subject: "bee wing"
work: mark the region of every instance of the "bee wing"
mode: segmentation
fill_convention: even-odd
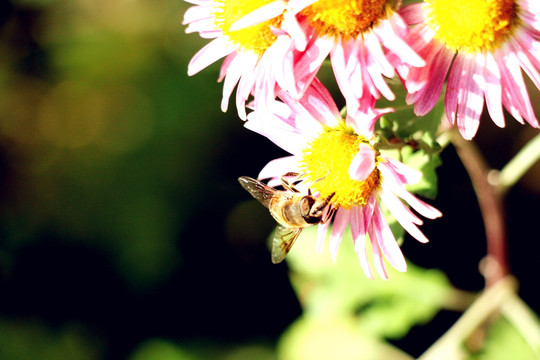
[[[271,258],[273,263],[276,264],[282,262],[292,247],[295,241],[301,233],[302,228],[288,228],[281,225],[278,225],[276,229],[272,245],[272,251]]]
[[[245,176],[243,176],[238,179],[242,187],[246,190],[256,199],[260,202],[266,207],[268,208],[273,195],[278,191],[273,188],[255,179]]]

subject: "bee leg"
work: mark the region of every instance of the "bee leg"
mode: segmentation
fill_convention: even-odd
[[[330,200],[335,194],[335,192],[334,192],[327,197],[321,200],[318,200],[313,206],[310,210],[309,214],[311,217],[315,217],[321,219],[321,217]]]
[[[282,184],[284,188],[290,191],[297,193],[299,192],[294,186],[294,184],[297,180],[299,176],[299,174],[295,172],[286,172],[288,173],[282,175],[280,178]],[[296,179],[292,182],[290,183],[287,179],[286,181],[286,177],[291,177],[294,176],[295,178]]]
[[[333,206],[331,205],[329,208],[328,212],[327,212],[325,217],[321,221],[321,222],[319,223],[324,224],[330,220],[333,216],[337,209]]]
[[[330,219],[331,219],[337,209],[334,205],[329,205],[326,215],[324,219],[321,219],[321,223],[325,223]],[[317,211],[319,211],[323,212],[323,209],[327,206],[329,202],[335,194],[335,193],[336,192],[332,193],[324,199],[318,207]]]
[[[329,170],[326,175],[318,179],[313,182],[314,183],[321,181],[327,177],[330,172]]]
[[[285,177],[298,177],[300,174],[296,172],[288,172],[286,173],[281,176],[282,178]]]
[[[323,203],[324,205],[328,204],[335,194],[335,192],[331,193],[330,195],[323,199]]]

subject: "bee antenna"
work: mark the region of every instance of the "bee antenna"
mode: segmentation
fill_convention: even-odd
[[[330,174],[331,170],[329,170],[324,176],[314,181],[313,183],[315,183],[323,180]]]

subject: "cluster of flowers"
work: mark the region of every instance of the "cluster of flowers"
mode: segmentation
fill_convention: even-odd
[[[420,181],[421,173],[380,153],[375,142],[375,126],[380,117],[393,109],[376,109],[376,101],[382,97],[392,101],[396,97],[385,80],[398,75],[407,93],[406,101],[418,116],[427,114],[437,103],[448,75],[444,97],[445,116],[452,125],[456,124],[465,140],[473,138],[477,131],[484,103],[494,123],[504,128],[503,106],[517,121],[539,127],[530,102],[521,70],[525,71],[534,84],[540,89],[540,2],[536,0],[429,0],[401,7],[401,1],[371,0],[185,0],[196,5],[187,10],[184,20],[188,32],[198,32],[202,38],[214,39],[192,58],[187,73],[193,75],[224,57],[219,79],[223,81],[222,111],[226,111],[231,94],[236,86],[236,108],[247,128],[265,136],[293,155],[271,161],[259,174],[259,178],[275,182],[283,174],[290,172],[303,173],[312,191],[323,197],[335,192],[331,202],[336,211],[330,236],[330,254],[335,258],[344,231],[349,224],[362,268],[368,277],[374,277],[367,258],[366,235],[369,239],[375,269],[382,278],[387,278],[384,258],[399,271],[406,271],[406,263],[379,205],[380,200],[406,231],[420,242],[429,241],[417,227],[423,223],[401,200],[428,219],[438,218],[441,213],[406,190],[406,185]],[[337,83],[346,103],[347,115],[343,118],[329,93],[316,76],[328,57]],[[328,231],[328,223],[319,225],[319,249]]]

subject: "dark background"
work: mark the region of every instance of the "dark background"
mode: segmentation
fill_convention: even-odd
[[[185,35],[181,17],[188,5],[179,1],[64,1],[60,0],[4,1],[0,2],[0,332],[0,359],[18,359],[75,358],[82,353],[89,359],[128,359],[148,339],[165,339],[195,352],[225,358],[238,348],[261,347],[270,353],[279,335],[302,311],[289,282],[286,264],[272,266],[265,242],[274,225],[270,215],[237,184],[238,175],[254,176],[270,160],[285,154],[264,138],[243,128],[232,104],[228,114],[220,113],[221,84],[216,84],[219,63],[190,79],[186,74],[188,59],[206,42],[195,35]],[[454,150],[450,146],[441,153],[443,166],[439,168],[439,195],[432,203],[444,213],[443,219],[426,222],[422,229],[431,240],[427,246],[406,238],[402,251],[416,265],[443,270],[457,288],[479,292],[485,286],[477,265],[486,252],[482,220],[470,181]],[[506,197],[510,266],[520,283],[520,295],[538,313],[540,300],[537,290],[539,237],[537,227],[540,199],[540,169],[537,165]],[[536,130],[521,126],[507,115],[508,127],[501,130],[485,118],[475,140],[492,166],[500,169]],[[430,325],[415,328],[398,345],[416,357],[457,319],[458,313],[441,312]],[[538,102],[538,90],[532,96]]]

